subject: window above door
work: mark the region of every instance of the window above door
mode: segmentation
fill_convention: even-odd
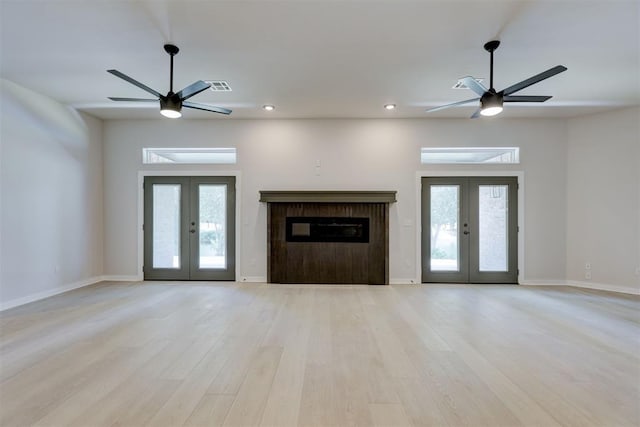
[[[236,148],[142,148],[143,164],[166,164],[170,163],[179,164],[236,164],[237,160],[237,155]]]
[[[519,147],[436,147],[432,148],[423,147],[421,150],[421,164],[520,164],[519,153]]]

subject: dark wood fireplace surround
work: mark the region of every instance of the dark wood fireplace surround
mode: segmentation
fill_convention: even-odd
[[[260,201],[268,203],[267,231],[268,235],[268,282],[273,283],[377,284],[389,284],[389,204],[396,201],[396,191],[260,191]]]

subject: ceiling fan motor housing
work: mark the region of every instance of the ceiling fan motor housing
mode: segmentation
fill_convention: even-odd
[[[161,110],[172,110],[177,112],[181,111],[182,106],[182,102],[180,98],[175,94],[173,92],[169,92],[167,96],[160,97],[160,106]]]
[[[502,106],[503,102],[503,96],[500,94],[495,92],[495,90],[490,89],[483,94],[480,100],[482,107],[495,106]]]

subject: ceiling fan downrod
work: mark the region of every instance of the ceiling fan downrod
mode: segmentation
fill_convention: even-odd
[[[500,40],[493,40],[486,43],[485,42],[484,49],[487,50],[490,54],[490,90],[494,90],[493,75],[493,55],[494,51],[498,48],[500,44]]]
[[[173,59],[175,55],[179,52],[179,48],[176,46],[172,44],[166,44],[164,45],[164,49],[170,56],[170,92],[173,93]]]

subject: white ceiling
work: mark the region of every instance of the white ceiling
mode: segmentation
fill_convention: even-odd
[[[375,1],[302,1],[206,1],[0,0],[0,76],[102,118],[161,118],[157,106],[130,105],[107,100],[108,96],[147,98],[147,93],[105,72],[112,67],[165,94],[169,89],[169,58],[162,46],[171,41],[182,50],[175,58],[175,91],[197,80],[226,80],[234,91],[227,93],[203,92],[190,100],[234,109],[230,118],[299,118],[468,117],[476,106],[454,108],[427,114],[425,108],[475,97],[471,91],[451,89],[458,78],[468,75],[489,79],[489,55],[483,48],[484,42],[497,38],[503,42],[495,54],[495,86],[498,90],[562,63],[569,70],[517,94],[554,95],[544,104],[508,104],[502,117],[568,117],[632,105],[640,105],[640,2],[611,0],[486,1],[476,0],[411,1],[399,0]],[[221,115],[186,109],[183,117],[229,119]],[[385,103],[398,104],[394,112],[382,109]],[[262,111],[263,104],[275,104],[274,112]]]

